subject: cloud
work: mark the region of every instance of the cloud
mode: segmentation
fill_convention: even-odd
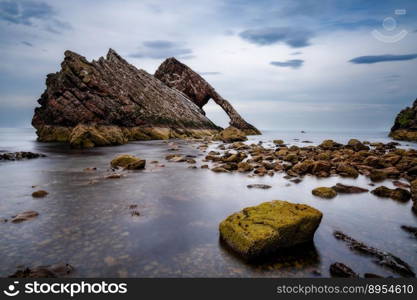
[[[381,62],[400,61],[412,60],[416,58],[417,58],[417,54],[396,55],[387,54],[385,55],[365,56],[361,56],[352,59],[348,61],[355,64],[372,64]]]
[[[25,41],[20,42],[24,45],[28,46],[29,47],[33,47],[33,44],[29,42]]]
[[[302,29],[295,29],[287,27],[264,27],[266,28],[250,29],[242,32],[238,35],[243,39],[251,43],[263,46],[266,45],[270,45],[280,43],[284,43],[293,48],[305,47],[310,45],[310,39],[313,35],[310,31]]]
[[[304,61],[305,60],[296,59],[292,59],[294,60],[288,60],[284,62],[274,61],[270,62],[271,65],[279,67],[289,67],[295,69],[299,68],[303,65]]]
[[[52,17],[55,14],[52,8],[48,3],[29,1],[19,1],[17,0],[13,1],[4,1],[0,2],[0,19],[10,23],[28,25],[33,25],[33,20],[40,19],[40,20]]]
[[[188,59],[193,57],[191,48],[186,48],[181,45],[181,43],[164,40],[154,40],[150,41],[146,41],[142,43],[142,45],[136,53],[132,53],[128,56],[135,58],[143,58],[164,59],[170,57],[175,57],[181,59]]]

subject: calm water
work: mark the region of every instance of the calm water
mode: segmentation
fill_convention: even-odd
[[[417,271],[417,241],[401,230],[400,225],[417,226],[417,217],[411,213],[411,203],[398,203],[393,200],[377,198],[371,194],[340,195],[330,201],[311,196],[311,190],[318,186],[330,186],[338,182],[365,187],[371,182],[362,176],[356,180],[333,177],[322,179],[307,176],[299,185],[291,183],[279,174],[273,177],[249,178],[243,174],[219,174],[203,169],[189,169],[189,164],[165,162],[164,157],[171,152],[165,141],[134,142],[123,146],[97,148],[89,150],[73,150],[63,145],[51,143],[36,143],[33,129],[0,129],[0,151],[31,151],[44,153],[49,157],[17,162],[0,162],[0,218],[8,218],[22,211],[35,210],[41,214],[36,219],[18,224],[0,222],[0,277],[14,273],[17,266],[47,265],[60,262],[69,263],[75,267],[74,277],[259,277],[312,277],[312,270],[318,270],[327,277],[329,265],[336,261],[344,262],[359,273],[371,272],[383,275],[398,276],[374,263],[372,258],[352,253],[343,242],[337,241],[332,235],[333,230],[340,230],[372,246],[391,252],[406,261]],[[321,210],[324,216],[311,247],[278,255],[266,263],[248,264],[233,255],[219,243],[218,225],[225,217],[243,208],[275,199],[308,204]],[[284,139],[287,143],[299,145],[304,139],[317,143],[328,137],[342,143],[353,137],[363,140],[388,142],[387,133],[342,133],[308,132],[304,134],[297,132],[265,132],[264,136],[250,138],[252,142],[262,140],[267,147],[273,139]],[[116,155],[122,153],[134,154],[148,161],[146,171],[131,171],[122,179],[103,179],[109,172],[109,162]],[[204,153],[195,148],[200,144],[178,141],[181,146],[178,153],[196,155],[198,168]],[[261,183],[272,185],[270,190],[247,189],[246,184]],[[31,193],[37,189],[46,189],[50,195],[40,199],[32,198]],[[140,216],[131,216],[130,205],[137,205]],[[148,162],[159,160],[166,167],[158,167]],[[89,167],[99,168],[96,172],[84,172]],[[391,181],[382,183],[393,188]],[[404,148],[416,146],[403,143]]]

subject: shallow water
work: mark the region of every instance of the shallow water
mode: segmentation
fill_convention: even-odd
[[[250,178],[243,174],[220,174],[204,169],[189,169],[188,163],[172,163],[164,160],[165,155],[172,153],[165,141],[134,142],[126,145],[85,150],[73,150],[64,145],[53,143],[36,143],[33,129],[0,129],[0,151],[31,151],[44,153],[49,157],[17,162],[0,162],[0,218],[8,218],[20,212],[34,210],[40,214],[36,219],[18,224],[0,222],[0,277],[15,273],[17,266],[29,266],[46,265],[61,262],[68,263],[75,267],[73,277],[311,277],[314,269],[328,277],[329,265],[336,261],[345,263],[361,274],[369,272],[387,276],[399,276],[374,263],[373,258],[359,255],[350,251],[344,243],[335,239],[332,234],[334,230],[340,230],[369,245],[391,252],[406,261],[417,271],[417,241],[401,229],[401,225],[417,226],[417,216],[411,212],[411,201],[404,203],[378,198],[369,193],[354,195],[340,195],[330,201],[311,196],[311,190],[318,186],[331,186],[338,182],[369,188],[370,180],[362,176],[355,180],[332,177],[321,180],[307,175],[300,184],[291,183],[278,174],[273,177]],[[324,213],[323,220],[315,235],[314,244],[282,253],[263,263],[249,264],[235,256],[219,242],[218,225],[225,217],[243,208],[275,199],[312,205]],[[385,133],[267,132],[262,136],[252,137],[249,142],[264,141],[267,147],[273,139],[284,139],[288,144],[305,145],[300,141],[309,140],[317,144],[328,137],[342,143],[351,138],[373,141],[389,142]],[[122,179],[103,179],[109,172],[109,162],[116,154],[131,153],[147,160],[147,170],[126,172]],[[198,168],[205,153],[197,149],[198,143],[176,141],[180,146],[178,153],[195,155]],[[261,183],[272,185],[270,190],[247,189],[246,184]],[[44,198],[32,198],[31,193],[37,189],[46,189],[50,194]],[[136,205],[141,216],[132,216],[129,205]],[[158,167],[150,162],[156,159],[166,167]],[[82,170],[89,167],[98,167],[97,171],[87,172]],[[414,143],[401,143],[405,147],[415,147]],[[380,184],[393,187],[389,180]]]

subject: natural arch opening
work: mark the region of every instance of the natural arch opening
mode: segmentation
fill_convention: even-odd
[[[218,126],[225,128],[229,126],[230,119],[226,112],[216,103],[211,99],[210,99],[207,104],[204,105],[203,109],[207,117]]]

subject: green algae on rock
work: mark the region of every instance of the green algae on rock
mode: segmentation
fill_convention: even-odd
[[[287,248],[313,240],[314,234],[321,221],[322,213],[318,210],[307,205],[301,204],[295,204],[288,202],[279,200],[275,200],[270,202],[265,202],[257,206],[249,207],[245,208],[241,211],[233,214],[220,223],[219,229],[221,238],[235,251],[242,256],[249,259],[254,258],[271,253],[281,248]]]
[[[144,169],[146,164],[146,160],[143,160],[132,155],[125,154],[115,157],[110,163],[113,168],[121,167],[122,168],[130,170]]]
[[[389,136],[397,140],[417,141],[417,98],[411,107],[407,107],[400,112],[397,116],[394,123],[393,127],[391,129]]]
[[[247,139],[246,134],[242,131],[237,128],[230,126],[220,132],[216,135],[215,134],[214,140],[220,140],[226,143],[231,143],[239,141],[246,141]]]
[[[337,196],[337,192],[333,189],[328,187],[319,187],[312,190],[312,194],[315,196],[328,199],[333,198]]]

